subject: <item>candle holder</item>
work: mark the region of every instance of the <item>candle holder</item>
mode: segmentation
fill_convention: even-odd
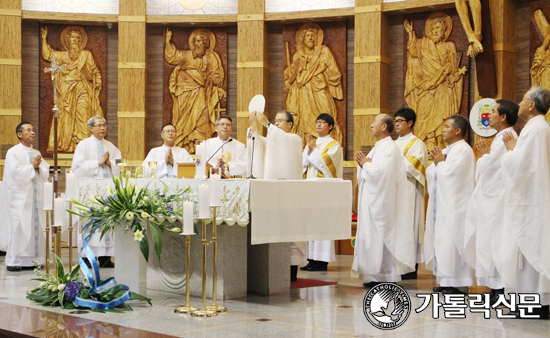
[[[186,234],[182,233],[180,235],[186,236],[185,243],[186,241],[186,298],[185,305],[178,307],[174,310],[175,313],[184,314],[188,314],[197,311],[198,309],[190,305],[190,241],[191,243],[190,234]],[[196,234],[191,234],[194,235]]]
[[[69,210],[73,210],[73,205],[72,198],[76,197],[75,177],[73,173],[72,173],[70,169],[66,169],[66,193],[65,197],[69,204]],[[69,213],[69,224],[68,231],[69,237],[68,241],[69,253],[69,267],[72,268],[73,262],[73,230],[74,232],[73,223],[73,217],[72,213]]]
[[[206,235],[206,222],[208,218],[199,218],[202,222],[202,306],[200,310],[196,310],[190,314],[194,317],[210,317],[217,316],[217,311],[208,310],[206,307],[206,248],[207,244]]]
[[[217,215],[217,210],[218,206],[211,206],[213,210],[213,235],[212,239],[213,247],[213,301],[212,306],[207,307],[207,310],[218,312],[226,312],[228,308],[221,306],[217,306],[217,219],[216,221]]]
[[[52,225],[52,230],[54,251],[54,255],[60,258],[61,260],[61,226],[59,225]],[[54,265],[55,275],[57,275],[57,264],[55,258],[54,260]]]
[[[46,212],[46,227],[44,233],[45,231],[46,237],[46,242],[45,246],[46,248],[45,259],[46,263],[45,266],[46,274],[49,274],[49,258],[51,249],[50,244],[50,228],[51,214],[51,210],[45,210]]]
[[[73,263],[73,230],[74,232],[73,223],[73,214],[69,212],[69,222],[68,233],[69,237],[68,241],[69,253],[69,268],[72,269]],[[69,209],[72,210],[73,208],[73,203],[71,199],[69,202]]]

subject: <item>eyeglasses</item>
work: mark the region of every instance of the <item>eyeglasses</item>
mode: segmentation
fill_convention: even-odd
[[[394,122],[396,124],[402,123],[404,122],[406,123],[407,121],[403,119],[395,119]]]
[[[218,125],[223,127],[223,126],[227,127],[231,127],[233,125],[230,123],[219,123]]]
[[[281,119],[275,119],[273,123],[273,124],[277,123],[288,122],[288,121]]]
[[[165,133],[169,134],[167,133],[175,134],[176,132],[176,130],[172,129],[167,129],[169,130],[164,130],[161,132]]]
[[[22,129],[21,132],[29,132],[33,133],[35,132],[34,129],[30,128],[25,128],[27,129]]]
[[[319,120],[315,122],[316,126],[318,124],[324,125],[322,124],[329,124],[325,121],[323,120]]]
[[[93,127],[97,127],[101,129],[101,128],[105,128],[108,126],[105,124],[98,124]]]

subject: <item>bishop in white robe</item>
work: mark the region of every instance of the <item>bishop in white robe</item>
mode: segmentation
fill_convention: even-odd
[[[343,178],[343,151],[340,143],[333,139],[330,134],[334,128],[335,122],[333,117],[329,114],[323,113],[318,116],[316,122],[316,128],[319,137],[316,138],[308,134],[307,137],[308,144],[305,148],[302,154],[302,162],[305,179],[326,178]],[[327,264],[335,260],[335,244],[333,240],[325,240],[323,241],[308,241],[307,246],[307,254],[308,264],[300,269],[311,271],[327,271]]]
[[[507,152],[503,139],[503,135],[509,132],[517,139],[517,134],[512,127],[517,122],[518,112],[518,104],[508,100],[498,100],[493,108],[489,120],[490,126],[498,132],[489,147],[483,138],[478,142],[477,147],[478,152],[481,156],[477,161],[475,174],[476,186],[470,201],[466,217],[465,230],[464,259],[476,272],[477,285],[491,288],[492,303],[496,301],[497,294],[503,292],[503,284],[500,275],[494,265],[493,257],[497,254],[492,245],[492,229],[501,226],[495,222],[497,214],[503,211],[499,199],[503,189],[501,157]]]
[[[107,129],[106,120],[102,117],[97,116],[92,118],[87,122],[93,136],[79,142],[74,154],[71,170],[75,175],[77,186],[82,178],[109,178],[120,174],[120,168],[115,164],[115,160],[122,158],[121,153],[112,143],[104,139]],[[114,233],[108,232],[104,236],[100,241],[100,233],[97,233],[88,240],[88,244],[96,257],[105,256],[114,256]],[[78,245],[79,251],[82,246],[81,234],[78,233]]]
[[[503,135],[503,140],[508,151],[502,157],[502,172],[503,192],[500,200],[502,207],[499,220],[501,226],[493,229],[493,243],[496,247],[495,266],[502,278],[507,293],[536,293],[540,295],[540,302],[544,307],[539,312],[541,318],[549,318],[548,306],[550,302],[550,220],[548,205],[550,198],[550,128],[544,116],[550,107],[550,91],[542,87],[532,87],[524,96],[519,105],[518,115],[527,122],[517,140],[508,132]]]
[[[193,162],[193,159],[186,149],[175,146],[176,133],[177,133],[176,127],[170,123],[162,125],[161,132],[161,137],[163,140],[163,144],[161,147],[157,147],[150,150],[142,165],[145,169],[146,174],[149,178],[152,171],[149,164],[151,162],[156,162],[155,172],[154,173],[156,178],[177,178],[177,163]]]
[[[370,288],[380,282],[396,282],[401,280],[401,275],[413,271],[415,266],[415,251],[414,232],[411,225],[413,200],[407,195],[408,185],[405,169],[400,150],[390,136],[393,129],[393,118],[386,114],[379,114],[375,119],[371,127],[372,134],[377,141],[374,147],[366,157],[361,151],[356,154],[356,159],[359,164],[357,171],[359,186],[358,221],[352,270],[357,272],[360,278],[372,281],[363,285]]]
[[[4,220],[0,224],[0,249],[6,250],[5,266],[11,271],[19,271],[23,268],[34,268],[34,262],[45,265],[45,236],[44,232],[46,221],[46,214],[43,210],[43,185],[49,177],[49,165],[42,157],[40,152],[32,147],[36,135],[32,125],[27,122],[21,122],[16,129],[16,133],[21,143],[9,149],[6,155],[3,177],[4,181],[3,188],[0,194],[0,214]]]
[[[395,141],[402,155],[407,177],[409,190],[406,193],[413,202],[413,216],[411,225],[414,229],[416,248],[416,260],[415,271],[402,276],[402,279],[413,279],[417,278],[418,264],[424,262],[424,243],[425,215],[426,169],[428,165],[428,159],[427,148],[424,142],[418,138],[413,134],[413,130],[416,119],[416,113],[411,108],[400,108],[394,115],[395,130],[399,134],[399,138]]]
[[[227,166],[229,171],[229,175],[233,176],[238,175],[247,175],[247,154],[245,145],[239,141],[230,137],[233,129],[232,126],[232,119],[226,115],[221,115],[216,122],[216,127],[217,137],[208,139],[206,142],[206,158],[210,159],[208,163],[214,167]],[[226,163],[224,161],[223,154],[227,153],[231,154],[231,160]]]
[[[474,188],[475,157],[472,148],[465,142],[464,138],[469,127],[467,119],[459,115],[452,115],[446,119],[442,134],[443,140],[449,146],[442,150],[436,146],[430,152],[435,162],[427,168],[427,177],[429,192],[429,197],[426,219],[426,228],[424,245],[426,266],[431,269],[441,287],[433,290],[448,293],[467,293],[468,287],[474,284],[474,270],[464,261],[464,220]]]

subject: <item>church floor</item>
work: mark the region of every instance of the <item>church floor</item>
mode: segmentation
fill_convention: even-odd
[[[416,292],[429,293],[435,284],[435,279],[426,269],[419,270],[419,279],[400,282],[410,295],[412,302],[412,310],[409,318],[402,326],[394,330],[384,331],[373,327],[366,319],[362,311],[363,298],[366,292],[361,281],[351,276],[350,269],[353,256],[337,256],[337,261],[329,265],[328,272],[299,272],[297,277],[339,282],[337,285],[292,289],[287,293],[268,296],[250,295],[245,298],[218,302],[228,308],[228,312],[212,318],[197,318],[173,313],[173,309],[184,302],[184,296],[149,290],[146,295],[153,299],[153,307],[141,303],[131,304],[135,311],[122,314],[76,313],[70,310],[42,307],[26,299],[26,292],[36,286],[37,282],[28,280],[34,277],[33,271],[8,272],[4,265],[4,257],[0,257],[0,336],[19,337],[31,336],[42,337],[67,337],[68,330],[77,331],[70,337],[112,337],[162,337],[166,335],[184,337],[276,337],[280,338],[305,337],[475,337],[483,338],[502,337],[531,337],[550,336],[550,320],[536,320],[496,319],[495,311],[491,311],[491,319],[485,320],[482,314],[466,312],[466,319],[445,319],[440,308],[440,319],[432,319],[432,305],[419,314],[413,310],[422,305],[422,299],[416,297]],[[102,279],[113,275],[114,269],[102,269]],[[469,292],[484,292],[485,288],[473,287]],[[196,306],[200,304],[200,299],[192,298],[191,303]],[[64,261],[68,261],[68,254],[64,252]]]

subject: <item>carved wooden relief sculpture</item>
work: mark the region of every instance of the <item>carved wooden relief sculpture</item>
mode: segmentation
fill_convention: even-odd
[[[419,39],[416,35],[412,23],[405,19],[404,26],[409,36],[407,47],[407,62],[406,83],[404,97],[408,106],[417,112],[417,118],[415,126],[415,134],[426,143],[429,149],[436,145],[442,145],[441,132],[444,124],[443,119],[450,115],[459,113],[461,104],[463,87],[463,76],[466,72],[466,67],[459,68],[462,53],[456,51],[455,43],[446,41],[452,31],[452,20],[450,16],[444,13],[439,12],[431,15],[425,23],[425,36]]]
[[[456,8],[467,36],[470,45],[468,49],[468,54],[470,57],[474,57],[478,54],[483,52],[482,39],[482,18],[481,11],[482,9],[480,0],[469,0],[467,5],[465,0],[455,0]],[[474,25],[473,30],[470,21],[468,10],[468,4],[471,11]]]
[[[73,152],[79,141],[90,136],[87,120],[93,116],[103,116],[103,111],[101,107],[99,98],[102,87],[102,78],[94,60],[94,57],[90,51],[84,50],[88,41],[88,37],[84,28],[77,26],[68,26],[61,32],[60,43],[64,50],[56,52],[47,42],[48,31],[46,27],[41,27],[41,35],[42,45],[41,52],[43,59],[50,63],[54,57],[58,65],[63,65],[64,69],[58,72],[54,84],[57,91],[57,100],[56,104],[59,109],[58,118],[58,152]],[[53,151],[53,124],[52,124],[48,141],[47,152]]]
[[[285,109],[295,114],[295,124],[293,131],[305,140],[307,134],[317,135],[315,124],[317,116],[322,113],[327,113],[334,117],[336,123],[334,130],[331,134],[333,138],[342,144],[343,135],[338,120],[338,115],[334,99],[343,101],[344,95],[342,80],[342,74],[329,47],[323,44],[324,34],[322,29],[318,24],[309,23],[301,26],[296,33],[296,51],[291,57],[288,42],[285,46],[285,50],[287,63],[284,69],[284,85],[288,91]]]
[[[532,85],[537,86],[543,86],[550,90],[550,31],[550,27],[546,18],[542,10],[539,9],[534,12],[535,21],[544,40],[541,46],[537,48],[534,55],[530,72],[531,75]]]
[[[215,129],[215,121],[218,116],[216,112],[220,110],[220,101],[226,97],[226,92],[223,88],[225,74],[220,56],[215,52],[216,38],[211,30],[202,28],[193,31],[189,36],[189,50],[178,50],[175,45],[171,42],[172,32],[167,29],[165,37],[165,60],[170,64],[176,66],[169,78],[169,91],[173,101],[172,116],[172,122],[177,129],[176,145],[184,148],[193,154],[195,148],[194,139],[206,140],[211,137]]]

